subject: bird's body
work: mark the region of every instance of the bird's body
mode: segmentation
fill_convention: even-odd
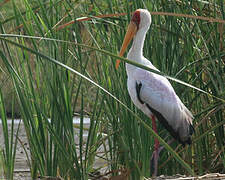
[[[189,128],[192,123],[192,119],[193,117],[189,110],[184,105],[176,94],[173,88],[170,83],[166,78],[162,76],[137,67],[130,64],[126,64],[127,78],[128,76],[127,83],[128,91],[131,98],[134,104],[145,113],[149,117],[155,114],[150,110],[148,106],[159,112],[165,119],[168,123],[168,125],[172,128],[168,128],[163,121],[156,116],[159,121],[164,125],[174,138],[178,140],[180,143],[185,144],[186,142],[190,144],[190,131],[193,130]],[[140,50],[140,49],[134,47],[136,46],[140,48],[143,45],[136,43],[136,38],[138,38],[138,33],[134,38],[133,46],[131,48],[128,54],[127,58],[135,61],[152,69],[159,71],[156,67],[154,67],[150,61],[145,58],[142,54],[135,53],[135,49]],[[141,103],[137,96],[136,87],[136,83],[141,84],[142,86],[140,92],[140,99],[145,103]]]
[[[176,94],[168,79],[160,75],[148,71],[130,64],[126,64],[127,78],[127,85],[129,94],[134,104],[148,116],[152,118],[153,128],[156,133],[157,133],[155,122],[155,117],[159,120],[170,133],[174,139],[178,140],[183,145],[191,143],[191,136],[194,130],[192,125],[192,121],[193,117],[190,111],[184,105]],[[151,23],[151,15],[147,10],[139,9],[134,12],[126,34],[121,48],[120,55],[121,57],[123,55],[128,45],[133,37],[133,43],[131,48],[128,53],[127,58],[138,63],[146,66],[157,71],[160,71],[155,67],[154,67],[150,61],[143,56],[143,50],[144,42],[146,35]],[[154,158],[155,166],[157,166],[159,152],[158,147],[159,142],[155,138],[155,149]],[[155,176],[157,173],[157,169],[155,169],[154,174]],[[120,64],[118,59],[116,67]]]
[[[190,143],[190,132],[189,128],[191,124],[192,119],[192,115],[188,109],[184,105],[176,94],[173,88],[167,79],[164,77],[137,67],[127,64],[126,66],[128,79],[127,80],[127,85],[129,94],[134,104],[148,116],[150,117],[155,114],[150,110],[147,104],[152,108],[160,113],[166,120],[172,129],[168,129],[171,134],[173,130],[176,135],[174,138],[179,140],[183,145],[187,142]],[[140,92],[140,98],[144,103],[140,102],[137,96],[136,83],[142,85]],[[148,62],[150,68],[158,70]],[[164,122],[160,119],[156,116],[163,125]],[[147,65],[146,61],[144,65]]]

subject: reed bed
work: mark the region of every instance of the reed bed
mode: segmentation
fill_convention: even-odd
[[[169,1],[160,0],[142,1],[118,1],[114,0],[98,1],[66,1],[60,0],[44,1],[22,0],[16,1],[12,0],[0,3],[0,65],[1,69],[0,112],[4,136],[4,147],[0,147],[0,170],[7,179],[13,179],[15,153],[18,141],[17,134],[19,130],[11,126],[13,132],[8,135],[7,114],[11,115],[12,121],[17,114],[22,118],[30,148],[27,158],[32,178],[43,177],[56,177],[64,179],[97,179],[104,176],[127,178],[136,180],[145,177],[151,177],[150,162],[156,136],[165,148],[161,155],[159,165],[159,174],[174,175],[172,174],[201,175],[208,173],[225,173],[225,83],[225,55],[224,24],[225,17],[223,1],[179,1],[175,0]],[[159,12],[152,15],[152,24],[145,41],[144,54],[171,82],[176,92],[185,104],[194,113],[194,122],[195,131],[192,145],[183,147],[176,142],[169,146],[164,142],[172,138],[159,123],[159,137],[151,130],[151,121],[133,105],[128,94],[126,84],[126,75],[124,63],[117,71],[115,67],[115,61],[122,42],[131,13],[137,8],[145,8],[152,12]],[[80,127],[74,127],[73,120],[75,113],[80,115]],[[96,157],[105,160],[105,165],[94,168]],[[90,116],[90,128],[84,128],[84,116]],[[132,63],[125,58],[121,58],[123,62]],[[74,128],[79,128],[79,133],[75,134]],[[87,130],[88,137],[83,136]],[[109,14],[109,17],[101,17]]]

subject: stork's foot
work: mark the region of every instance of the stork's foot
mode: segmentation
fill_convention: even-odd
[[[154,151],[151,158],[151,162],[150,166],[153,178],[154,177],[158,176],[157,175],[158,169],[158,164],[159,156],[160,152],[165,148],[162,146],[161,147]]]
[[[154,177],[158,176],[157,175],[158,169],[158,164],[159,156],[160,152],[164,149],[164,146],[160,146],[159,148],[154,151],[151,158],[151,162],[150,166],[153,178]],[[168,141],[167,144],[169,145],[175,140],[173,139],[172,139]]]
[[[151,168],[152,176],[155,177],[157,176],[158,166],[159,153],[158,149],[157,151],[154,151],[152,155],[150,167]]]

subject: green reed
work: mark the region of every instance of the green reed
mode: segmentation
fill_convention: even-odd
[[[155,136],[151,129],[151,120],[133,106],[127,91],[125,66],[123,65],[116,71],[115,66],[115,61],[122,42],[131,12],[138,8],[146,8],[150,11],[161,11],[224,19],[223,14],[224,5],[221,0],[217,2],[193,1],[188,2],[166,1],[138,1],[134,2],[118,1],[87,1],[83,2],[71,1],[51,1],[47,2],[22,0],[22,7],[15,0],[6,5],[12,7],[13,13],[8,16],[4,13],[4,18],[0,24],[2,34],[7,34],[11,29],[16,36],[11,38],[14,44],[1,35],[1,63],[2,75],[9,77],[16,95],[29,143],[31,159],[31,174],[32,178],[49,176],[67,179],[86,179],[94,172],[101,170],[103,166],[95,168],[96,157],[104,159],[110,176],[116,176],[120,170],[132,179],[138,179],[151,176],[150,167],[150,162]],[[224,148],[224,84],[225,73],[223,60],[225,55],[224,50],[223,31],[220,23],[215,23],[187,18],[168,16],[152,16],[152,24],[145,43],[144,54],[162,73],[172,78],[174,77],[187,83],[185,87],[176,80],[171,82],[178,95],[195,116],[194,123],[196,131],[193,137],[193,145],[184,148],[174,142],[169,149],[165,143],[166,150],[161,153],[159,174],[193,174],[192,170],[197,174],[202,174],[206,172],[224,172],[225,161]],[[93,16],[101,14],[111,14],[127,12],[128,16],[107,18],[75,23],[60,30],[56,30],[55,25],[61,20],[65,23],[83,16]],[[7,158],[3,156],[4,164],[12,167],[10,173],[12,178],[14,156],[9,154]],[[74,130],[73,117],[75,112],[79,113],[81,118],[78,132]],[[166,140],[171,138],[162,126],[158,125],[160,137]],[[86,130],[83,121],[85,115],[90,116],[90,127]],[[16,146],[11,146],[11,151],[15,152]],[[27,38],[19,35],[27,35],[35,38]],[[3,133],[7,138],[7,129]],[[87,132],[87,139],[83,136]],[[4,96],[6,92],[2,92],[4,101]],[[11,161],[5,160],[12,157]],[[99,147],[103,152],[99,153]]]

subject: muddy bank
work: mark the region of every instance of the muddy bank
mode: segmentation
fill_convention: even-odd
[[[24,179],[22,180],[31,179],[30,174],[30,167],[29,163],[30,155],[29,146],[24,126],[22,122],[18,119],[14,120],[14,143],[16,136],[16,132],[19,126],[18,137],[18,141],[16,151],[15,165],[14,172],[14,179],[17,180]],[[4,149],[4,137],[2,129],[2,124],[0,119],[0,149]],[[100,167],[102,167],[106,162],[101,159],[97,158],[96,157],[96,162],[94,166],[95,168]],[[85,130],[89,128],[90,119],[89,118],[84,118],[83,120]],[[73,120],[75,126],[79,126],[80,120],[79,118],[75,117]],[[8,133],[10,136],[12,125],[11,120],[8,120],[8,127],[9,133]],[[78,135],[77,135],[79,131],[77,128],[74,128],[75,132],[75,139],[79,139]],[[87,139],[87,131],[84,131],[83,135],[84,137],[84,141],[88,140]],[[103,152],[103,146],[101,147],[100,145],[99,152]],[[1,174],[1,169],[0,171],[0,179],[3,179],[3,176]],[[102,168],[103,171],[107,168]]]
[[[30,158],[29,147],[23,123],[21,123],[20,126],[18,136],[18,142],[16,152],[15,166],[14,173],[14,179],[17,180],[30,180],[31,178],[30,174],[29,161],[26,160]],[[207,174],[203,176],[189,177],[182,175],[177,174],[177,175],[172,176],[168,176],[162,175],[155,178],[151,178],[147,180],[164,180],[168,179],[187,180],[195,180],[199,179],[212,180],[225,180],[225,174],[213,173],[211,174]],[[2,149],[4,146],[4,138],[2,130],[2,125],[0,122],[0,148]],[[96,159],[95,168],[103,166],[106,162],[101,159]],[[14,132],[16,132],[15,130],[17,130],[20,120],[16,120],[15,123],[14,127]],[[87,129],[89,126],[89,119],[87,118],[88,119],[84,119],[84,122]],[[10,134],[11,128],[11,123],[12,122],[8,121],[9,134]],[[74,119],[74,123],[78,125],[79,125],[79,119]],[[2,175],[0,170],[0,179],[4,179]],[[85,140],[87,136],[87,132],[86,134],[84,132],[84,138]],[[104,174],[107,167],[106,168],[100,173]],[[111,180],[118,180],[118,178],[111,178]],[[107,177],[103,177],[104,180],[108,179]],[[99,151],[104,151],[100,147]],[[75,131],[77,131],[76,128]],[[74,137],[77,138],[79,137]]]

